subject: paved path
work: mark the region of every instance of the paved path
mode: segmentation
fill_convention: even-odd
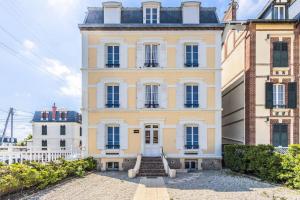
[[[159,178],[141,178],[140,183],[135,194],[134,199],[135,200],[170,200],[169,195],[166,188],[164,181],[162,177],[157,177]]]
[[[234,175],[224,171],[205,171],[196,173],[178,173],[177,178],[173,179],[165,177],[165,178],[150,179],[142,178],[129,179],[126,172],[114,172],[94,173],[90,174],[83,178],[73,179],[42,191],[32,195],[23,197],[24,200],[120,200],[149,200],[147,199],[156,200],[213,200],[217,199],[232,200],[300,200],[300,192],[262,182],[239,176]]]

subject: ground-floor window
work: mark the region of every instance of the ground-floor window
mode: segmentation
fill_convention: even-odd
[[[199,149],[198,136],[199,136],[199,130],[198,126],[194,125],[186,125],[185,128],[185,148],[188,149]]]
[[[198,166],[198,164],[197,160],[185,160],[185,169],[190,170],[188,171],[192,171],[197,170]]]
[[[273,146],[277,147],[279,146],[284,147],[288,147],[288,125],[286,124],[275,124],[273,125],[272,138],[272,142]]]
[[[119,169],[119,163],[117,162],[107,162],[106,165],[106,170],[109,171],[118,171]]]

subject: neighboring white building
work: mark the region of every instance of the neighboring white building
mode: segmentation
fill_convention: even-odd
[[[65,109],[57,109],[54,103],[52,110],[36,111],[33,118],[32,123],[33,136],[32,141],[32,150],[41,151],[39,150],[56,151],[60,150],[73,151],[80,151],[82,142],[81,118],[81,114],[75,111],[69,111]]]

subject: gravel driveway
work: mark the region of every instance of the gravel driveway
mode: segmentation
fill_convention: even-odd
[[[208,200],[212,199],[237,200],[263,200],[267,199],[276,200],[300,200],[300,193],[296,191],[247,178],[230,174],[224,171],[205,171],[197,173],[178,173],[177,178],[176,179],[164,178],[165,185],[169,194],[171,200],[199,200],[203,199]],[[103,173],[92,173],[83,178],[74,179],[61,184],[39,192],[33,195],[22,198],[25,200],[96,200],[113,200],[117,199],[126,200],[133,199],[141,178],[129,179],[127,177],[127,173],[123,172],[107,172]]]

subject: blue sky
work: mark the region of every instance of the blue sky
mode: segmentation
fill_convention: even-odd
[[[73,110],[79,111],[81,98],[80,94],[81,80],[80,70],[81,60],[81,46],[80,35],[77,25],[83,21],[87,7],[100,7],[102,0],[0,0],[0,89],[1,93],[0,100],[0,131],[2,132],[4,123],[9,107],[16,107],[15,136],[21,139],[31,132],[31,126],[30,121],[35,110],[49,109],[55,101],[57,106]],[[254,18],[268,0],[239,0],[239,5],[238,19]],[[221,20],[224,12],[227,7],[229,0],[202,0],[202,6],[212,6],[217,7],[218,14]],[[179,6],[182,0],[162,0],[162,6]],[[140,0],[123,0],[123,6],[140,6]]]

